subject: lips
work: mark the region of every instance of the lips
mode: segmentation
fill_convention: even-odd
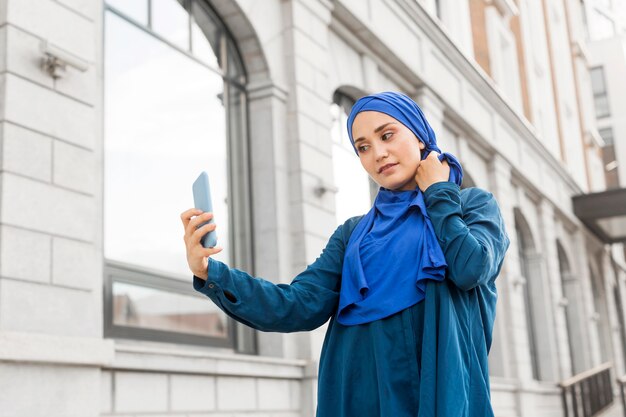
[[[381,173],[386,170],[386,169],[396,165],[398,164],[396,163],[392,164],[388,164],[384,166],[379,169],[379,173]]]

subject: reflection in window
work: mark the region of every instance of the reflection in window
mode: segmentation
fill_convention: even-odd
[[[192,7],[191,42],[191,52],[203,62],[208,65],[215,68],[219,67],[218,61],[220,30],[206,6],[193,2]]]
[[[225,314],[212,303],[201,297],[174,293],[115,281],[113,285],[113,321],[115,325],[177,332],[224,338],[228,337],[228,327]]]
[[[344,95],[336,94],[335,100],[330,109],[333,122],[331,134],[333,142],[332,153],[335,184],[338,189],[336,196],[336,214],[337,224],[341,224],[351,217],[367,213],[372,206],[371,181],[354,150],[347,133],[347,118],[354,101]]]
[[[216,346],[233,347],[236,338],[228,325],[232,322],[204,298],[184,293],[190,285],[191,274],[187,265],[180,212],[193,206],[192,183],[203,170],[209,174],[219,246],[225,249],[214,257],[229,264],[232,259],[233,210],[229,205],[231,189],[243,179],[229,177],[229,166],[244,155],[245,119],[245,77],[242,64],[226,68],[226,62],[242,62],[228,55],[237,51],[222,24],[204,2],[168,0],[122,1],[107,0],[105,12],[104,183],[104,255],[106,260],[105,313],[105,334],[109,336],[191,343],[210,343]],[[238,329],[237,348],[249,354],[254,351],[252,335]],[[238,236],[244,236],[244,226],[237,226]],[[149,10],[151,19],[138,18]]]
[[[185,276],[189,275],[184,246],[181,239],[180,212],[194,205],[190,186],[201,171],[206,170],[210,176],[216,222],[219,226],[218,239],[224,250],[216,255],[216,259],[228,260],[228,211],[226,206],[227,178],[225,110],[220,98],[223,92],[222,77],[112,14],[106,14],[105,114],[105,258],[143,266]]]
[[[148,4],[149,0],[106,0],[106,3],[110,6],[134,20],[138,23],[144,25],[148,25]]]
[[[218,23],[218,18],[204,1],[196,0],[107,0],[108,9],[123,17],[129,21],[140,25],[155,37],[163,40],[179,50],[189,54],[221,73],[222,69],[219,62],[222,48],[221,41],[224,37],[226,31]],[[231,78],[243,85],[243,65],[232,65],[228,72]],[[228,59],[235,61],[238,55],[234,49],[231,42],[226,42],[230,48]]]
[[[184,49],[188,49],[190,36],[189,29],[189,25],[190,15],[186,12],[178,0],[151,0],[151,14],[152,29],[166,39],[178,46]]]

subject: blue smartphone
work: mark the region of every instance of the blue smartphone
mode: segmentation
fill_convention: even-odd
[[[198,177],[193,184],[192,190],[193,188],[194,205],[196,209],[200,209],[204,212],[213,212],[209,182],[209,178],[207,173],[203,171]],[[204,235],[201,239],[201,244],[206,248],[211,248],[216,246],[217,242],[216,230],[213,230]],[[200,224],[197,228],[201,227],[205,225],[214,223],[214,219],[212,218],[208,221]]]

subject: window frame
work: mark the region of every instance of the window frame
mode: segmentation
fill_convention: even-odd
[[[146,0],[148,4],[148,17],[145,25],[137,21],[111,6],[105,0],[102,14],[103,24],[103,32],[107,30],[104,21],[106,13],[112,13],[190,59],[220,76],[223,82],[222,99],[226,115],[226,131],[228,183],[229,216],[229,230],[232,249],[230,263],[238,267],[247,267],[254,264],[253,254],[252,217],[250,204],[244,204],[244,208],[239,208],[241,199],[251,202],[251,184],[249,158],[249,145],[248,98],[246,90],[247,76],[240,51],[234,37],[223,22],[216,11],[204,0],[182,0],[182,5],[190,16],[189,26],[193,20],[192,5],[196,4],[204,10],[219,28],[221,32],[219,51],[216,52],[219,65],[218,69],[203,62],[190,51],[183,49],[151,29],[151,0]],[[113,285],[115,281],[152,289],[168,291],[183,295],[208,299],[193,289],[190,272],[188,281],[157,271],[152,271],[145,267],[103,258],[103,332],[105,338],[134,340],[192,345],[231,349],[237,353],[258,354],[257,332],[237,322],[227,315],[228,338],[224,338],[163,330],[117,325],[113,323]],[[241,94],[239,115],[232,114],[231,99],[233,94]],[[239,134],[230,127],[236,117],[240,117],[241,123]],[[233,72],[229,66],[234,63],[239,71]],[[236,172],[244,172],[244,175],[232,176]],[[234,237],[242,235],[246,237],[235,240]]]
[[[349,116],[351,109],[358,99],[353,98],[353,95],[346,92],[341,88],[338,88],[333,94],[332,104],[337,105],[341,111],[345,112],[346,116]],[[373,205],[379,191],[380,187],[369,175],[365,174],[368,179],[368,185],[370,201],[370,205]],[[332,146],[340,146],[339,144],[333,143]],[[344,125],[339,127],[343,129]],[[358,155],[355,156],[358,158]],[[337,175],[336,173],[333,175]]]
[[[196,297],[201,299],[205,298],[192,288],[188,282],[171,278],[164,274],[153,272],[143,268],[117,261],[107,260],[104,269],[104,338],[118,338],[138,340],[200,345],[210,345],[215,347],[230,348],[237,345],[237,333],[234,321],[227,317],[228,338],[222,338],[210,336],[205,336],[189,333],[185,333],[131,326],[118,325],[113,322],[113,283],[118,282],[153,289],[171,292],[182,295]]]
[[[599,119],[611,117],[611,108],[609,100],[608,93],[607,82],[605,74],[605,69],[603,65],[602,65],[592,67],[589,71],[594,102],[595,118]],[[594,71],[598,72],[601,78],[602,82],[602,87],[601,91],[597,92],[593,82],[594,77],[591,75]],[[598,100],[602,98],[606,101],[606,113],[599,113],[599,108],[597,105]]]
[[[496,7],[492,5],[485,9],[485,14],[488,51],[490,63],[491,76],[501,93],[505,98],[516,110],[522,113],[523,108],[521,82],[521,77],[519,71],[519,67],[516,42],[515,37],[510,28],[504,23],[503,18],[498,11]]]

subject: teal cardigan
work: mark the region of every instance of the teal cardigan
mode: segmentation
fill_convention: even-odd
[[[194,277],[193,287],[207,296],[228,315],[236,320],[261,331],[288,332],[312,330],[330,320],[321,354],[318,381],[318,417],[492,417],[487,356],[491,345],[497,298],[496,281],[509,243],[498,206],[492,194],[476,187],[463,190],[450,181],[431,185],[425,192],[427,210],[448,264],[447,278],[443,282],[428,281],[425,300],[387,318],[356,326],[343,326],[335,320],[338,302],[344,253],[352,231],[362,216],[353,217],[337,228],[319,257],[289,284],[277,284],[255,277],[210,258],[207,281]]]

